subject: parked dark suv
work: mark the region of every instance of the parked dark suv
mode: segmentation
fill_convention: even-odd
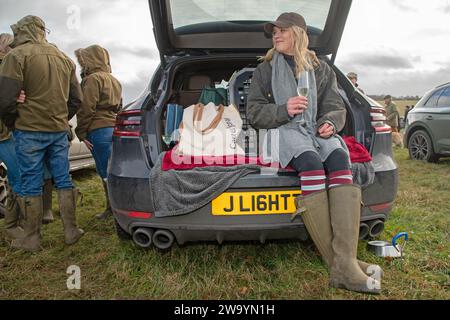
[[[441,156],[450,156],[450,83],[446,83],[431,90],[423,96],[416,105],[408,114],[404,136],[405,144],[408,148],[411,160],[424,160],[430,162],[437,162]]]
[[[155,72],[146,92],[130,105],[118,117],[113,140],[113,148],[108,177],[109,192],[119,238],[132,238],[141,247],[155,246],[161,249],[169,248],[175,240],[178,244],[194,241],[258,240],[262,242],[271,239],[307,239],[307,232],[300,218],[291,222],[290,214],[272,214],[264,211],[260,214],[218,215],[214,211],[214,201],[200,209],[183,216],[160,218],[154,216],[149,181],[150,173],[160,154],[168,149],[163,139],[167,105],[175,103],[187,107],[198,102],[202,88],[232,77],[229,90],[230,99],[238,108],[243,119],[243,131],[250,135],[254,130],[246,120],[246,97],[253,70],[258,65],[258,57],[264,55],[271,46],[271,40],[264,36],[263,25],[285,11],[300,11],[308,23],[311,48],[334,69],[348,113],[346,125],[341,135],[353,136],[372,154],[375,171],[375,182],[363,190],[363,202],[360,237],[376,236],[381,233],[396,196],[398,179],[397,165],[393,159],[391,141],[391,128],[386,125],[384,108],[371,99],[361,94],[333,63],[351,4],[350,0],[295,1],[285,2],[284,7],[277,7],[276,2],[258,3],[257,10],[247,1],[162,0],[149,1],[156,41],[161,57],[161,64]],[[277,191],[288,193],[299,192],[299,182],[296,173],[281,170],[275,175],[251,174],[239,179],[224,195],[232,192],[242,194],[253,192],[266,193]]]

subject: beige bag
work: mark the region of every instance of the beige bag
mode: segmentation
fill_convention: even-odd
[[[177,151],[179,155],[196,156],[214,156],[245,155],[245,153],[239,144],[240,133],[242,129],[242,120],[238,111],[233,105],[226,107],[222,105],[216,106],[213,102],[206,105],[201,104],[193,105],[184,110],[182,122],[180,126],[181,136]]]

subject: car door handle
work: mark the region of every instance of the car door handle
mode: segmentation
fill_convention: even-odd
[[[426,120],[433,120],[433,116],[428,116],[427,115]]]

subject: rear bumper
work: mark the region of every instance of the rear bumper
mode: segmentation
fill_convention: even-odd
[[[142,219],[129,218],[122,210],[113,210],[116,219],[122,228],[131,234],[137,229],[142,227],[146,228],[170,230],[174,235],[178,244],[182,245],[187,242],[204,241],[216,241],[220,243],[227,241],[244,241],[257,240],[264,244],[267,240],[288,239],[296,239],[304,241],[308,239],[308,234],[304,225],[299,217],[295,222],[290,222],[290,216],[286,216],[277,221],[261,223],[261,221],[257,221],[249,222],[249,217],[234,217],[225,222],[220,219],[215,220],[210,214],[210,210],[208,206],[188,215],[175,217]]]
[[[172,217],[158,218],[153,216],[147,219],[135,217],[137,213],[153,213],[153,204],[150,195],[150,187],[147,179],[125,178],[110,175],[108,179],[110,200],[116,220],[125,231],[131,234],[139,227],[144,227],[156,229],[164,229],[172,231],[176,237],[178,243],[182,244],[189,241],[216,241],[221,242],[230,240],[258,240],[263,241],[273,239],[298,239],[305,241],[308,237],[303,223],[299,217],[292,223],[290,215],[248,216],[239,216],[229,217],[211,215],[211,203],[189,214]]]
[[[147,179],[139,178],[124,178],[110,175],[108,179],[111,202],[116,220],[125,231],[131,234],[140,227],[171,230],[180,245],[192,241],[216,241],[220,243],[224,241],[251,240],[257,240],[263,242],[267,240],[284,239],[293,239],[306,240],[308,236],[305,226],[299,217],[291,223],[291,215],[239,216],[211,216],[211,203],[187,215],[173,217],[159,218],[152,216],[148,219],[129,217],[130,212],[136,212],[153,213],[153,202],[150,196],[150,187]],[[363,200],[364,206],[361,212],[361,222],[367,222],[377,220],[387,220],[397,193],[398,177],[397,169],[377,173],[375,183],[363,191]],[[233,191],[246,191],[241,189],[233,189]]]

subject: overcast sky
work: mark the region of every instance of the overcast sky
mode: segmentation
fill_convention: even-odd
[[[360,86],[369,94],[421,95],[431,88],[439,84],[450,81],[450,0],[354,0],[340,46],[336,63],[345,73],[352,71],[358,73]],[[124,101],[129,102],[144,89],[159,61],[159,56],[152,33],[152,26],[147,0],[26,0],[0,0],[0,32],[11,32],[8,26],[29,13],[42,17],[51,31],[48,39],[72,57],[75,49],[97,43],[110,50],[114,75],[122,82],[124,89]],[[218,0],[209,0],[211,4]]]

